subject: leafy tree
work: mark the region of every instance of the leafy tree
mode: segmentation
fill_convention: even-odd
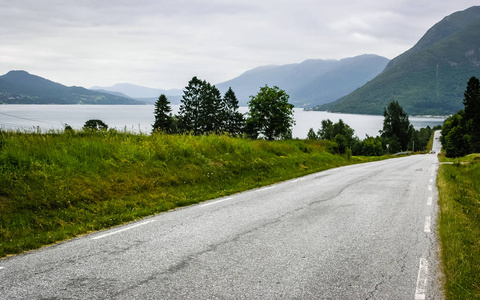
[[[222,124],[223,122],[222,130],[233,135],[240,135],[243,131],[245,124],[245,120],[243,114],[238,112],[239,106],[237,98],[234,92],[230,87],[223,97],[222,102],[223,111],[222,116]]]
[[[307,134],[307,139],[312,140],[318,140],[318,137],[313,128],[310,128]]]
[[[367,138],[365,139],[360,143],[361,147],[361,154],[367,156],[379,156],[383,155],[384,152],[380,138],[376,137],[371,137],[367,135]]]
[[[173,133],[173,118],[171,113],[171,109],[170,102],[164,94],[161,94],[155,104],[155,111],[154,109],[155,121],[152,126],[154,131],[162,131],[168,133]]]
[[[465,110],[465,130],[468,131],[471,137],[470,144],[470,152],[480,152],[480,81],[475,77],[471,77],[467,84],[467,87],[464,93],[464,98],[463,103],[465,107],[464,112]]]
[[[344,153],[347,151],[347,147],[351,149],[356,141],[354,134],[354,130],[347,124],[341,119],[336,123],[334,123],[328,119],[321,122],[322,126],[318,133],[318,137],[323,140],[330,140],[336,142],[338,146],[338,153]]]
[[[284,91],[275,86],[271,88],[266,85],[260,88],[260,90],[256,96],[250,96],[248,117],[246,121],[246,129],[249,135],[254,138],[258,138],[260,135],[269,140],[291,138],[292,126],[295,124],[293,116],[293,109],[294,105],[288,103],[289,95]]]
[[[414,130],[413,126],[410,124],[408,116],[398,102],[399,101],[392,101],[389,105],[387,109],[384,109],[384,114],[383,130],[380,131],[382,137],[389,146],[389,152],[395,152],[407,150],[407,147],[412,139]]]
[[[441,136],[441,143],[447,157],[458,157],[463,156],[470,153],[470,135],[468,134],[466,129],[465,114],[464,110],[460,110],[460,111],[446,119],[442,127]]]
[[[104,123],[104,122],[98,119],[91,119],[86,121],[83,127],[84,130],[89,130],[96,131],[100,130],[104,131],[108,129],[108,125]]]

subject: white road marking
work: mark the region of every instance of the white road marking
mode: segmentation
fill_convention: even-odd
[[[431,217],[429,216],[427,216],[425,220],[424,231],[426,233],[430,233],[431,231]]]
[[[433,183],[433,179],[430,179],[429,182],[432,183]]]
[[[421,257],[420,262],[419,269],[416,287],[415,296],[415,300],[421,300],[426,299],[427,278],[428,274],[428,262],[426,259],[422,258]]]
[[[432,191],[432,186],[430,184],[428,187],[428,191]]]
[[[4,269],[4,267],[0,267],[0,271],[2,269]]]
[[[215,201],[210,202],[200,205],[200,207],[205,207],[207,206],[216,204],[226,201],[233,199],[234,198],[229,197],[227,198]]]
[[[105,237],[123,232],[137,227],[142,226],[155,221],[156,220],[150,220],[145,222],[136,224],[119,230],[112,232],[107,233],[102,235],[97,236],[92,238],[92,240],[100,239]]]
[[[305,179],[303,176],[302,178],[298,178],[291,181],[293,183],[295,183]]]
[[[259,190],[259,191],[263,191],[275,188],[272,186],[269,187],[266,187]]]
[[[430,205],[428,206],[432,205],[432,203],[433,197],[428,197],[427,201],[427,205]]]

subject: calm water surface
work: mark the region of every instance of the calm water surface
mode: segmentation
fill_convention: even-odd
[[[99,119],[103,121],[111,128],[135,132],[150,133],[154,119],[154,105],[149,105],[0,105],[0,129],[18,129],[28,131],[37,130],[37,126],[43,131],[54,129],[63,129],[66,123],[76,129],[81,129],[86,121],[90,119]],[[311,111],[305,111],[300,108],[295,108],[294,113],[296,124],[293,128],[293,137],[298,138],[306,138],[309,129],[313,128],[316,132],[321,126],[321,120],[329,119],[336,123],[340,118],[355,130],[355,135],[362,139],[367,135],[376,137],[383,126],[383,116],[345,114]],[[428,126],[442,125],[444,118],[438,117],[409,117],[410,121],[416,129]],[[173,114],[178,111],[179,105],[172,105]],[[247,112],[247,108],[243,107],[239,109],[243,113]]]

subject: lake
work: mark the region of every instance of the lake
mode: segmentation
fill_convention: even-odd
[[[0,105],[0,129],[18,129],[24,131],[33,131],[39,129],[43,131],[63,129],[66,123],[75,129],[81,129],[86,121],[90,119],[99,119],[106,123],[109,127],[138,133],[150,133],[154,119],[154,105],[149,105]],[[305,111],[300,108],[294,108],[294,115],[296,124],[293,128],[293,138],[306,138],[308,132],[311,127],[316,131],[321,127],[321,121],[329,118],[333,123],[341,119],[355,130],[355,135],[362,139],[367,135],[376,137],[383,126],[383,116],[348,114],[333,113],[316,111]],[[442,125],[445,118],[437,117],[409,117],[411,124],[417,129],[428,126]],[[174,113],[178,111],[179,105],[171,105]],[[244,113],[248,111],[248,107],[241,107],[240,112]]]

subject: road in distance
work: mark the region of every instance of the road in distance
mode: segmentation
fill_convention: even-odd
[[[435,154],[424,154],[338,168],[277,184],[157,215],[134,223],[99,232],[25,254],[0,260],[0,298],[5,299],[441,299],[438,286],[436,226],[437,196],[435,181],[438,162]],[[436,152],[440,148],[436,140]]]

